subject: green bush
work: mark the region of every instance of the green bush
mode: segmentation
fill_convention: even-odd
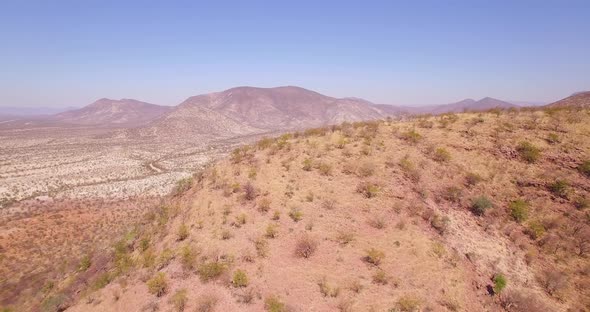
[[[248,286],[249,283],[248,278],[245,272],[239,269],[235,271],[233,276],[232,283],[234,287],[244,287]]]
[[[509,204],[510,212],[512,218],[519,223],[523,222],[524,221],[528,218],[529,208],[529,204],[525,201],[521,199],[516,199],[518,200],[513,201]]]
[[[303,212],[299,209],[294,207],[290,210],[289,215],[293,221],[298,222],[303,219]]]
[[[79,266],[79,270],[83,272],[87,270],[91,265],[91,260],[89,256],[88,255],[84,255],[86,256],[83,256],[80,262]]]
[[[476,215],[481,216],[485,214],[485,211],[493,206],[492,202],[487,197],[482,195],[472,200],[471,211]]]
[[[524,142],[520,142],[516,149],[517,151],[520,155],[521,159],[529,163],[535,163],[538,159],[540,157],[540,153],[541,153],[540,149],[531,143],[526,141],[522,141]]]
[[[590,160],[586,160],[578,166],[578,168],[579,172],[587,176],[588,177],[590,177]]]
[[[404,140],[414,144],[418,142],[422,139],[422,137],[419,133],[414,130],[410,130],[401,134],[401,138]]]
[[[197,271],[198,274],[201,280],[205,282],[218,278],[222,274],[224,273],[226,269],[226,265],[222,263],[218,262],[207,262],[209,263],[204,263],[200,265]]]
[[[550,192],[556,196],[563,198],[567,198],[569,185],[566,181],[562,180],[558,180],[551,184],[550,184],[548,188],[549,188]]]
[[[164,273],[159,271],[156,275],[149,280],[147,282],[148,289],[151,294],[155,294],[158,298],[159,297],[165,294],[167,290],[168,286],[167,279]]]
[[[496,274],[493,279],[493,283],[494,283],[493,289],[495,294],[499,294],[506,286],[507,285],[507,281],[504,275],[502,274]]]

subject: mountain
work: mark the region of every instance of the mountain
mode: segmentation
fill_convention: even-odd
[[[68,111],[52,116],[55,120],[66,123],[84,125],[108,125],[131,126],[136,126],[146,124],[172,110],[171,107],[155,105],[131,99],[111,100],[113,99],[102,98],[93,103],[82,108]]]
[[[0,115],[5,116],[21,117],[24,116],[36,116],[51,115],[60,113],[75,108],[63,108],[41,107],[22,107],[10,106],[8,107],[0,107]]]
[[[195,135],[199,134],[227,136],[240,135],[279,130],[299,129],[339,123],[346,121],[357,121],[382,118],[390,114],[374,104],[365,100],[354,98],[335,98],[323,95],[300,87],[287,86],[271,88],[238,87],[219,92],[194,96],[189,98],[179,105],[172,111],[140,130],[142,135],[179,135],[186,134]]]
[[[568,97],[545,106],[549,107],[563,107],[572,106],[583,107],[587,108],[590,107],[590,91],[583,92],[578,92]]]
[[[241,87],[233,88],[222,92],[192,97],[188,99],[180,105],[181,109],[198,106],[207,108],[220,113],[232,119],[252,127],[263,129],[291,129],[337,123],[344,121],[358,121],[382,117],[383,113],[371,103],[362,99],[350,98],[339,99],[327,96],[299,87],[288,86],[286,87],[267,88]]]
[[[432,114],[457,113],[467,111],[486,111],[495,108],[507,109],[512,108],[517,108],[520,106],[489,97],[486,97],[477,101],[472,99],[467,99],[454,103],[438,105],[431,105],[415,107],[403,107],[404,110],[412,114]]]

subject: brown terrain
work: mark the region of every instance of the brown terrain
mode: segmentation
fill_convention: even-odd
[[[297,87],[263,88],[242,87],[190,98],[177,107],[145,119],[115,112],[133,110],[118,102],[79,116],[81,122],[22,122],[1,126],[0,177],[0,305],[11,311],[233,311],[588,311],[590,300],[590,214],[588,209],[590,194],[590,114],[583,107],[563,108],[492,110],[488,112],[415,117],[359,99],[336,99]],[[285,134],[280,133],[325,125],[333,126]]]

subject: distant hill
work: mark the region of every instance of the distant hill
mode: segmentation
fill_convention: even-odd
[[[477,101],[472,99],[467,99],[457,102],[448,104],[436,105],[431,105],[415,107],[406,107],[400,108],[412,114],[432,114],[457,113],[467,111],[484,111],[495,108],[500,108],[504,109],[513,108],[517,108],[520,106],[489,97],[486,97]]]
[[[340,99],[327,96],[299,87],[288,86],[272,88],[238,87],[219,92],[194,96],[189,98],[179,105],[172,111],[140,130],[143,135],[175,135],[198,134],[227,136],[234,135],[241,135],[274,130],[285,130],[298,129],[340,123],[346,121],[357,121],[381,118],[390,114],[378,106],[365,100],[353,98],[344,98]]]
[[[131,99],[112,100],[112,99],[103,98],[91,104],[79,109],[72,110],[58,114],[52,117],[57,121],[73,124],[86,125],[108,125],[131,126],[136,126],[146,124],[172,110],[171,107],[155,105]]]
[[[590,91],[583,92],[578,92],[568,97],[545,106],[549,107],[563,107],[572,106],[583,107],[587,108],[590,107]]]

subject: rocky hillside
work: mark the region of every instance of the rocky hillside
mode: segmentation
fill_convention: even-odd
[[[455,114],[399,122],[389,121],[353,123],[285,135],[235,150],[232,155],[189,180],[181,181],[173,195],[145,217],[144,222],[107,250],[98,250],[82,261],[79,271],[66,276],[44,292],[41,306],[49,311],[66,308],[70,311],[485,311],[587,311],[590,304],[590,115],[588,111],[534,111]]]
[[[127,99],[115,100],[103,98],[95,102],[80,109],[72,110],[55,115],[52,119],[65,123],[81,125],[103,125],[126,126],[136,126],[146,124],[155,119],[171,111],[171,107],[155,105],[131,99]]]
[[[590,108],[590,91],[585,91],[587,92],[582,92],[576,93],[568,97],[553,103],[547,105],[547,107],[559,108],[568,107],[573,107]]]
[[[412,114],[434,114],[436,115],[448,113],[459,113],[467,111],[476,112],[480,112],[498,108],[502,109],[519,108],[519,106],[503,101],[489,97],[486,97],[479,100],[467,99],[455,103],[438,105],[415,107],[407,107],[405,112]]]

